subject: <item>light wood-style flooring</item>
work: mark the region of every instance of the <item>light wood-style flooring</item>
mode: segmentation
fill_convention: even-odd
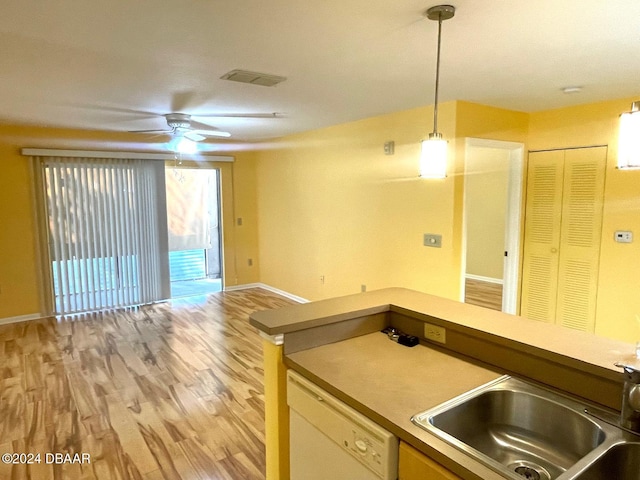
[[[15,465],[0,463],[0,479],[23,480],[73,479],[166,480],[264,479],[264,398],[261,341],[255,329],[248,324],[248,315],[253,311],[283,306],[294,302],[261,289],[221,293],[117,311],[79,315],[62,320],[50,319],[0,326],[0,453],[41,453],[41,464]],[[46,453],[90,454],[90,463],[46,464]]]
[[[502,311],[502,298],[503,286],[499,284],[472,279],[465,279],[465,303],[471,304],[495,310]]]

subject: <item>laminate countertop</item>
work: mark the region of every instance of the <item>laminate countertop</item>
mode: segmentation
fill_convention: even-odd
[[[250,323],[268,336],[284,335],[319,327],[337,324],[355,318],[385,313],[395,313],[407,315],[426,322],[433,320],[451,329],[485,338],[542,356],[554,361],[558,359],[576,368],[615,378],[622,379],[620,372],[613,364],[619,361],[634,362],[635,345],[601,337],[552,324],[528,319],[403,288],[389,288],[379,290],[284,307],[277,309],[254,312],[250,317]]]
[[[501,372],[465,360],[423,345],[408,347],[392,342],[381,332],[369,334],[287,355],[285,359],[286,364],[397,436],[464,478],[498,479],[504,478],[411,422],[411,416],[500,377]]]
[[[303,375],[461,477],[467,479],[497,480],[503,477],[410,421],[411,416],[491,381],[506,373],[545,385],[619,411],[622,392],[623,374],[613,364],[618,361],[633,362],[635,345],[599,337],[558,326],[486,309],[402,288],[391,288],[253,313],[249,321],[270,339],[284,344],[285,364]],[[379,331],[386,326],[393,326],[420,338],[420,345],[409,348],[391,341]],[[429,342],[425,336],[425,323],[446,329],[446,338],[443,344]]]

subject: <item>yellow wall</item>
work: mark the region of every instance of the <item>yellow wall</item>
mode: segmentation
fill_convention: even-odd
[[[440,130],[449,141],[449,175],[446,180],[428,181],[417,178],[418,143],[431,130],[432,109],[428,107],[399,112],[282,138],[263,150],[236,154],[236,161],[226,177],[231,179],[234,208],[224,226],[229,243],[225,260],[228,286],[260,281],[311,300],[361,291],[363,283],[369,290],[392,286],[403,286],[455,299],[459,298],[463,210],[465,137],[521,142],[531,150],[604,144],[609,145],[596,333],[629,341],[640,339],[640,298],[637,294],[640,270],[634,263],[640,256],[640,196],[636,185],[640,184],[640,171],[620,171],[615,168],[618,117],[637,97],[530,114],[463,102],[451,102],[440,105]],[[0,128],[0,152],[3,168],[0,174],[0,318],[34,314],[40,311],[29,174],[26,159],[18,153],[22,147],[116,150],[113,142],[136,142],[140,137],[122,134],[7,126]],[[637,239],[629,246],[612,242],[614,230],[632,230]],[[423,233],[443,234],[443,249],[422,246]],[[383,144],[395,140],[395,156],[385,156]],[[236,218],[243,218],[242,226],[236,225]]]
[[[258,198],[261,270],[261,281],[311,300],[358,292],[363,284],[370,290],[391,286],[401,286],[455,299],[460,296],[463,181],[464,136],[512,141],[526,141],[527,115],[459,101],[449,102],[439,107],[439,129],[449,141],[449,176],[443,180],[426,180],[418,178],[419,141],[431,130],[432,109],[427,107],[390,114],[287,137],[258,154]],[[444,247],[437,249],[423,246],[423,233],[442,234]],[[382,146],[389,140],[395,141],[395,155],[385,157]],[[472,122],[462,120],[460,115],[468,115]]]
[[[473,275],[497,279],[503,279],[505,240],[506,214],[507,209],[510,160],[510,154],[508,150],[484,147],[474,147],[466,158],[465,187],[467,249],[466,260],[466,273]]]
[[[455,271],[460,259],[453,256],[452,241],[453,179],[427,182],[418,178],[419,141],[430,131],[432,109],[420,108],[350,123],[287,137],[258,154],[257,179],[261,281],[311,300],[358,292],[364,284],[369,290],[392,286],[403,286],[456,299],[458,287]],[[445,136],[452,138],[455,102],[440,106],[440,127]],[[443,234],[443,249],[427,248],[422,245],[424,232]],[[382,149],[386,141],[395,141],[395,154],[387,156]]]
[[[0,143],[0,298],[0,318],[35,314],[40,311],[40,306],[37,285],[34,226],[30,185],[29,165],[25,158],[19,155],[15,146]]]
[[[40,301],[41,289],[38,272],[39,264],[36,254],[36,237],[28,159],[19,153],[23,147],[109,150],[117,150],[117,145],[132,144],[132,148],[119,148],[136,152],[135,143],[141,140],[139,136],[129,134],[11,126],[0,126],[0,224],[2,229],[0,237],[0,319],[35,315],[43,311]],[[246,256],[252,255],[256,266],[258,254],[255,203],[255,164],[250,154],[240,154],[233,165],[221,163],[223,182],[223,209],[225,213],[224,235],[225,255],[225,284],[232,285],[256,282],[259,277],[257,267],[246,267]],[[237,229],[233,221],[235,213],[242,215],[249,220]]]
[[[633,98],[528,114],[464,102],[453,102],[440,106],[441,130],[450,143],[449,177],[441,182],[416,179],[418,142],[431,127],[431,108],[421,108],[363,120],[285,138],[257,154],[257,176],[261,269],[261,281],[312,300],[360,291],[361,283],[372,289],[388,286],[403,286],[455,299],[459,297],[459,286],[464,182],[465,138],[471,137],[524,143],[531,150],[597,145],[609,145],[596,330],[596,334],[629,341],[640,340],[640,296],[636,293],[640,280],[639,250],[640,240],[640,171],[620,171],[615,168],[619,113],[629,110]],[[422,247],[422,233],[439,233],[443,235],[443,249]],[[614,243],[614,230],[630,230],[636,233],[636,241],[628,245]],[[387,140],[396,140],[396,155],[384,156],[382,148]]]
[[[227,286],[260,282],[258,242],[258,228],[256,186],[256,165],[255,152],[239,152],[234,154],[235,158],[232,171],[233,179],[233,213],[231,222],[226,222],[224,226],[227,230],[233,225],[232,230],[234,237],[234,247],[227,257],[231,262],[232,252],[236,278],[234,283],[232,278],[226,278]],[[238,225],[238,218],[242,219],[242,224]],[[248,265],[250,258],[252,265]]]
[[[596,318],[596,334],[631,342],[640,340],[640,297],[638,290],[640,283],[640,187],[640,170],[624,171],[616,169],[618,118],[621,113],[630,110],[631,102],[639,98],[635,97],[531,114],[530,135],[530,150],[599,145],[608,145],[603,224]],[[634,242],[630,244],[621,244],[613,241],[615,230],[629,230],[634,232]]]

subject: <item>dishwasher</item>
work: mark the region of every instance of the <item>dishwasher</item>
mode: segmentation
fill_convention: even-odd
[[[287,374],[287,401],[290,412],[290,480],[397,480],[398,438],[355,410],[290,369]]]

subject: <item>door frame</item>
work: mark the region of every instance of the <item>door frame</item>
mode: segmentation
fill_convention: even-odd
[[[464,175],[467,176],[467,160],[473,148],[479,147],[500,149],[509,151],[509,164],[508,195],[506,208],[505,241],[504,249],[506,253],[503,269],[503,281],[502,312],[516,314],[518,307],[519,274],[521,251],[522,205],[523,191],[524,153],[524,143],[466,137],[465,142],[465,152]],[[461,283],[461,301],[464,302],[465,294],[466,261],[467,251],[467,195],[465,182],[463,201],[463,225]]]

